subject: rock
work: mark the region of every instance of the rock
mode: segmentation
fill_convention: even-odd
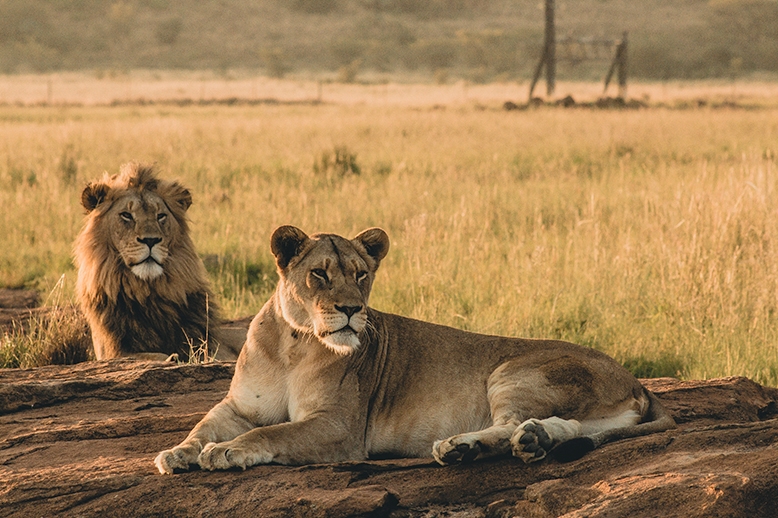
[[[65,366],[0,370],[0,516],[289,516],[312,517],[344,516],[559,517],[651,517],[655,516],[716,517],[773,517],[778,507],[778,422],[775,418],[778,392],[741,377],[685,382],[672,379],[644,380],[680,422],[677,430],[608,444],[570,464],[549,461],[528,467],[514,457],[451,467],[439,467],[431,458],[365,461],[295,467],[270,465],[229,472],[192,472],[169,476],[159,475],[152,461],[157,452],[179,443],[204,414],[226,394],[235,365],[231,363],[191,365],[116,360]]]

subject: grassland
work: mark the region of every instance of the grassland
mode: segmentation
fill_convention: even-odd
[[[642,376],[675,375],[690,379],[743,374],[763,383],[778,385],[778,246],[776,154],[778,150],[778,112],[775,108],[609,111],[542,109],[508,112],[476,102],[456,102],[442,107],[387,104],[288,104],[241,106],[0,107],[0,244],[0,285],[52,290],[64,274],[64,299],[72,297],[75,276],[70,250],[83,218],[78,195],[85,182],[130,160],[157,162],[164,175],[179,178],[192,189],[196,201],[190,211],[196,245],[205,259],[227,317],[255,313],[274,288],[275,272],[267,241],[275,226],[292,223],[310,232],[329,231],[350,235],[372,225],[382,226],[392,238],[391,252],[381,267],[371,303],[379,309],[486,333],[561,338],[602,349]]]

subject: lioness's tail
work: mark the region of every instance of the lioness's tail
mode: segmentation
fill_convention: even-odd
[[[576,460],[604,443],[617,440],[642,436],[660,432],[675,428],[676,424],[673,418],[651,391],[643,389],[649,400],[649,407],[644,421],[636,425],[613,429],[575,438],[557,445],[549,454],[554,458],[563,462]]]

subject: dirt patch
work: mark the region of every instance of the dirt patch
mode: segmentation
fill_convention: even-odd
[[[35,290],[13,289],[0,288],[0,309],[13,308],[17,309],[22,308],[34,308],[38,306],[40,301],[39,295]]]
[[[47,310],[39,308],[40,298],[38,293],[32,290],[0,288],[0,333],[5,332],[11,332],[15,329],[21,329],[26,327],[30,319],[39,315],[45,314]]]
[[[778,422],[774,418],[778,391],[739,377],[687,383],[671,379],[645,380],[681,424],[677,430],[608,444],[579,460],[565,464],[551,461],[528,467],[514,457],[462,466],[440,467],[430,459],[405,459],[342,463],[299,467],[263,466],[231,472],[193,472],[171,476],[159,476],[152,462],[157,452],[178,443],[227,390],[235,367],[232,363],[176,366],[167,363],[121,361],[89,362],[74,366],[0,370],[0,516],[178,516],[207,515],[306,516],[425,516],[492,517],[674,516],[769,517],[778,506]]]

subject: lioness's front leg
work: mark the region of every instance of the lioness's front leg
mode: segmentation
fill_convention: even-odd
[[[256,428],[228,441],[206,444],[199,456],[198,463],[203,469],[219,470],[237,467],[244,469],[249,466],[273,462],[288,465],[335,462],[353,459],[366,458],[367,454],[358,434],[351,430],[347,423],[325,415],[321,415],[294,422],[289,422]]]
[[[174,448],[160,452],[154,462],[161,474],[173,474],[175,470],[189,470],[191,465],[197,465],[199,456],[204,447],[209,443],[231,440],[253,428],[252,424],[236,413],[232,406],[224,400],[213,408],[195,427],[184,441]]]

